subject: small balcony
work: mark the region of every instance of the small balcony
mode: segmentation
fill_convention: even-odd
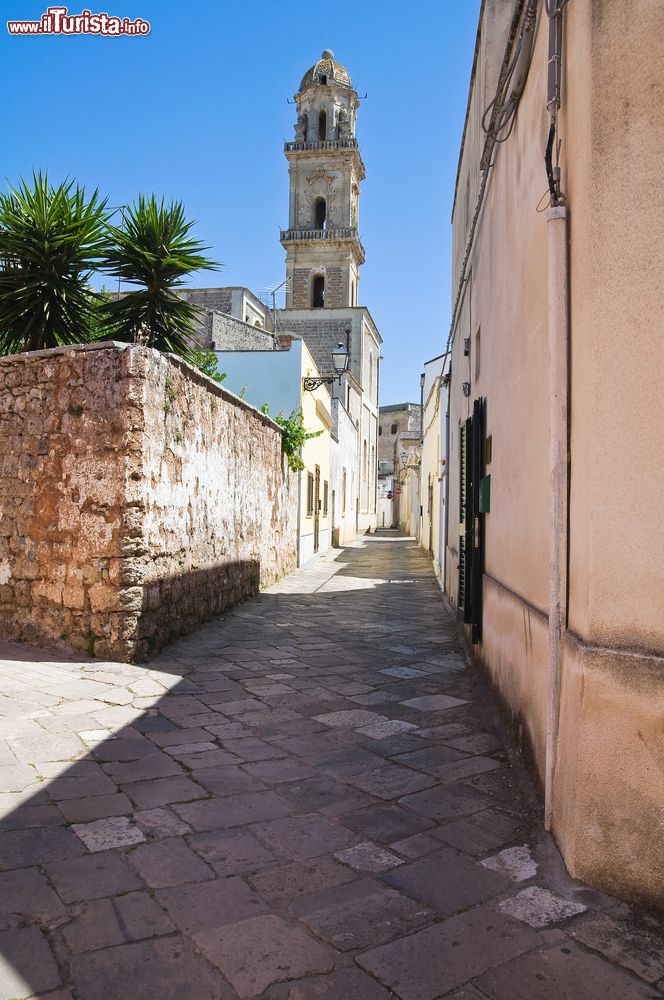
[[[358,150],[358,141],[354,138],[349,139],[338,140],[304,141],[289,141],[285,142],[284,147],[285,152],[322,151],[330,150],[330,151],[347,149]]]
[[[359,242],[358,229],[355,227],[339,227],[335,228],[329,227],[330,228],[295,229],[291,229],[280,232],[280,240],[282,243],[286,242],[354,240]]]

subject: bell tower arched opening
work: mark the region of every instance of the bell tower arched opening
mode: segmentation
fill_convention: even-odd
[[[316,229],[319,230],[326,228],[327,212],[326,198],[320,197],[316,199],[314,207],[314,224]]]
[[[325,304],[325,277],[321,274],[314,276],[312,284],[312,298],[311,300],[312,308],[324,308]]]
[[[325,110],[321,110],[319,114],[318,123],[318,135],[319,141],[325,141],[327,137],[327,114]]]

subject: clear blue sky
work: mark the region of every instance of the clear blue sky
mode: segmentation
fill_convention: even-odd
[[[450,212],[480,0],[417,0],[413,3],[367,0],[351,5],[295,0],[231,3],[224,0],[68,0],[70,14],[85,8],[151,21],[151,35],[140,38],[59,37],[17,38],[7,35],[4,19],[38,19],[49,4],[32,0],[4,0],[0,39],[0,78],[4,92],[2,177],[12,182],[36,168],[47,169],[54,181],[69,176],[108,195],[112,205],[127,203],[142,191],[180,198],[223,269],[219,274],[199,274],[193,284],[243,284],[257,291],[278,284],[285,276],[284,253],[278,241],[279,229],[287,225],[288,181],[282,142],[293,137],[294,108],[288,104],[304,73],[328,46],[347,67],[362,101],[357,131],[367,171],[360,206],[360,229],[367,256],[360,283],[360,304],[368,306],[384,338],[381,403],[418,399],[421,364],[444,348],[450,312]]]

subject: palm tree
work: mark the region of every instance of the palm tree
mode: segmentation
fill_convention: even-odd
[[[202,255],[208,249],[190,235],[194,223],[186,220],[182,203],[174,201],[167,205],[162,198],[160,204],[153,195],[148,198],[141,195],[136,203],[124,210],[122,225],[109,227],[109,240],[102,267],[108,275],[138,287],[105,305],[107,336],[117,340],[138,343],[161,350],[188,356],[196,341],[196,321],[201,311],[180,297],[177,291],[186,276],[200,269],[216,270],[219,265]]]
[[[33,174],[31,183],[24,180],[0,195],[0,354],[4,355],[84,342],[91,339],[97,297],[88,284],[92,271],[98,264],[105,240],[105,228],[109,217],[105,200],[101,200],[97,190],[87,199],[83,188],[66,181],[55,187],[50,184],[47,175],[40,172]]]

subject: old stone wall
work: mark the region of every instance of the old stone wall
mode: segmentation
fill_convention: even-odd
[[[352,321],[347,310],[339,315],[323,315],[313,310],[303,310],[297,317],[291,310],[279,310],[277,313],[279,326],[303,339],[312,355],[319,371],[330,371],[332,367],[332,351],[339,342],[345,344],[347,339],[346,330],[351,327]]]
[[[95,655],[122,660],[138,659],[294,568],[297,557],[297,481],[283,457],[281,432],[272,421],[178,359],[129,345],[107,344],[29,354],[0,360],[0,635],[21,641],[63,645]]]
[[[208,342],[211,349],[219,351],[232,350],[273,350],[277,347],[273,334],[229,315],[215,311],[209,313],[207,319]]]
[[[213,310],[225,313],[230,313],[232,306],[232,295],[233,289],[229,287],[199,289],[193,288],[184,288],[179,290],[180,296],[190,302],[203,308],[211,311]]]

